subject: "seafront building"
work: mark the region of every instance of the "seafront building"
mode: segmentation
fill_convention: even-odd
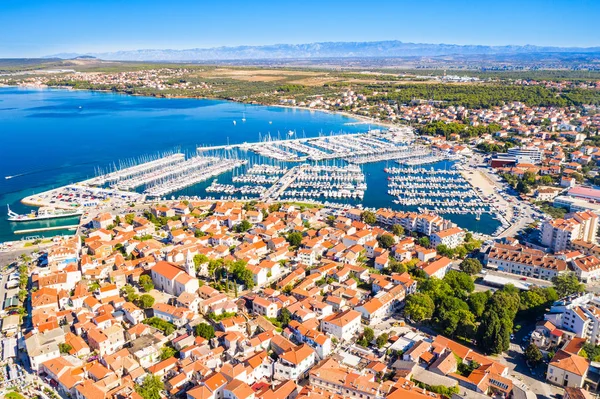
[[[559,257],[554,255],[548,254],[540,250],[530,248],[520,244],[515,241],[507,244],[495,243],[491,246],[488,252],[485,256],[484,262],[487,267],[501,271],[528,277],[532,277],[549,281],[560,274],[567,273],[568,269],[567,262]]]
[[[595,243],[598,230],[598,215],[590,211],[577,212],[564,219],[546,220],[541,227],[541,243],[555,252],[563,251],[569,247],[573,241],[579,240],[590,243]]]

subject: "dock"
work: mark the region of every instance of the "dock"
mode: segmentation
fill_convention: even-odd
[[[14,234],[26,234],[36,232],[50,231],[59,230],[73,230],[77,229],[80,225],[67,225],[65,226],[59,226],[40,228],[26,229],[16,230],[15,229]]]

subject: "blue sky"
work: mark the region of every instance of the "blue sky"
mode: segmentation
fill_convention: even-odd
[[[322,41],[357,41],[400,40],[406,42],[499,45],[510,44],[524,44],[585,47],[600,46],[598,19],[600,15],[600,0],[525,0],[481,1],[415,0],[344,1],[330,0],[273,1],[251,0],[244,1],[202,0],[188,1],[120,0],[0,0],[0,57],[33,57],[64,52],[96,52],[150,48],[169,48],[176,49],[283,43],[306,43]]]

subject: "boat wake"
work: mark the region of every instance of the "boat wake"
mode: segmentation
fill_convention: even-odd
[[[59,170],[84,165],[91,164],[94,162],[83,162],[85,163],[71,164],[67,164],[59,166],[54,168],[44,169],[34,170],[18,174],[5,176],[6,181],[7,180],[15,178],[34,174],[51,171]]]

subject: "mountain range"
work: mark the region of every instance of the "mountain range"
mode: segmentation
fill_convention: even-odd
[[[169,49],[145,49],[98,53],[65,53],[50,55],[43,58],[60,58],[67,59],[84,56],[92,56],[106,60],[125,61],[187,61],[244,60],[271,59],[307,59],[330,58],[369,57],[429,57],[452,56],[538,54],[542,53],[600,54],[600,47],[560,47],[525,45],[520,46],[516,45],[497,46],[409,43],[398,41],[377,41],[373,42],[327,42],[303,44],[281,44],[254,46],[199,48],[179,50]]]

